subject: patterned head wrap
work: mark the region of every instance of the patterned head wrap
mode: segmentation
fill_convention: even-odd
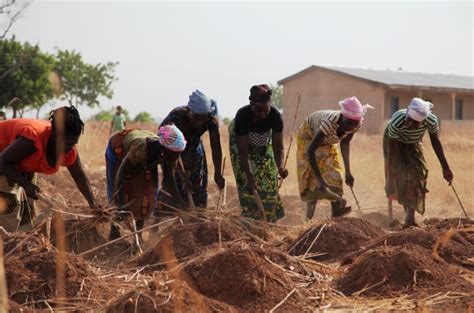
[[[211,113],[212,111],[211,105],[212,105],[211,101],[205,94],[198,90],[196,90],[189,96],[188,107],[192,112],[197,114],[204,115]]]
[[[160,127],[158,131],[159,141],[162,146],[172,151],[181,152],[185,150],[187,143],[183,134],[177,126],[173,125],[165,125]]]
[[[357,121],[362,121],[364,116],[366,113],[367,109],[372,109],[374,108],[370,105],[368,104],[362,105],[361,102],[357,99],[358,98],[354,96],[340,101],[339,104],[341,107],[341,115],[349,119]]]
[[[431,102],[425,101],[419,98],[413,98],[407,109],[407,113],[410,118],[418,122],[420,122],[424,121],[431,111],[433,107],[433,105]]]

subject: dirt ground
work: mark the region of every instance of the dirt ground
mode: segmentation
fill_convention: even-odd
[[[299,198],[293,172],[280,191],[285,209],[285,217],[275,225],[259,228],[239,219],[239,205],[230,165],[225,174],[228,181],[225,204],[217,211],[218,191],[213,183],[209,183],[209,210],[193,219],[183,217],[171,219],[165,222],[150,219],[145,226],[154,227],[144,232],[143,254],[132,247],[132,235],[110,245],[107,240],[110,222],[92,215],[66,169],[52,176],[39,175],[39,186],[43,192],[64,219],[64,229],[42,226],[32,232],[3,237],[5,273],[10,309],[15,312],[41,310],[128,312],[269,312],[301,312],[321,310],[360,311],[364,310],[471,311],[474,307],[474,225],[472,221],[457,218],[423,219],[418,216],[419,228],[391,228],[386,211],[373,187],[373,176],[357,176],[359,188],[356,192],[363,205],[361,212],[352,202],[353,212],[347,217],[330,220],[330,205],[326,202],[318,203],[315,218],[310,223],[304,219],[305,205]],[[103,152],[95,146],[105,146],[106,136],[98,136],[81,144],[81,155],[98,202],[107,206]],[[428,216],[457,216],[452,208],[458,204],[446,196],[446,203],[439,200],[440,188],[436,187],[429,196],[438,200],[427,203]],[[353,155],[371,148],[375,139],[362,140]],[[399,205],[394,206],[394,217],[402,221],[404,214]],[[38,210],[51,209],[49,204],[38,200]],[[353,168],[359,170],[365,160],[355,159]],[[461,194],[466,194],[467,187],[460,187]],[[468,213],[473,211],[468,200]]]

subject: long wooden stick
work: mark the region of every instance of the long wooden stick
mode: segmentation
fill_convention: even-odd
[[[267,219],[264,207],[261,198],[255,188],[253,191],[253,195],[255,199],[256,203],[261,215],[262,215],[262,219],[265,223],[266,226],[267,224]]]
[[[221,223],[221,219],[219,216],[218,223],[218,231],[219,247],[222,248],[222,240]],[[217,206],[217,211],[219,212],[221,211],[220,207],[221,203],[221,197],[223,189],[220,188],[219,191]],[[226,157],[225,155],[222,163],[221,174],[222,178],[224,175],[225,165]],[[224,187],[225,189],[225,184]]]
[[[320,229],[317,235],[314,239],[311,244],[306,251],[303,256],[304,259],[309,252],[317,240],[320,236],[322,232],[327,225],[327,223],[325,223]]]
[[[0,238],[0,312],[8,312],[9,310],[9,305],[8,294],[6,278],[4,265],[3,248],[3,241],[1,237]]]
[[[284,164],[284,168],[286,168],[286,167],[289,157],[294,137],[295,128],[300,106],[301,100],[301,93],[297,92],[297,103],[294,116],[293,122],[290,139],[289,145],[287,151],[285,158]],[[279,185],[279,189],[280,189],[283,182],[283,180],[281,180]]]
[[[296,123],[299,111],[301,100],[301,93],[297,92],[297,103],[295,111],[291,133],[290,140],[285,158],[284,163],[284,168],[286,168],[290,153],[294,136],[295,126],[296,128]],[[281,188],[283,183],[283,179],[282,179],[278,182],[278,186],[277,193],[279,192]],[[276,207],[278,204],[278,200],[274,205],[271,211],[275,214]]]
[[[456,197],[461,208],[464,213],[464,214],[468,220],[470,219],[459,197],[457,192],[456,191],[456,190],[453,185],[451,181],[450,185],[455,194]]]
[[[361,215],[362,213],[362,212],[360,204],[353,190],[353,187],[350,187],[353,197],[356,202],[357,208],[358,206],[358,211]]]
[[[221,199],[223,191],[225,188],[225,184],[223,189],[219,188],[218,200],[217,205],[217,211],[221,210],[220,209],[221,203]],[[224,175],[225,167],[226,157],[225,155],[222,163],[221,174],[222,178]]]
[[[189,180],[189,178],[186,171],[182,160],[180,156],[178,161],[181,170],[183,183],[187,183],[185,184],[189,187],[191,184]],[[192,191],[188,188],[186,189],[187,193],[188,201],[189,205],[192,210],[195,210],[195,206],[194,201],[192,195]]]
[[[289,292],[291,293],[288,293],[286,297],[274,307],[269,311],[269,313],[273,313],[277,309],[286,302],[286,301],[296,290],[296,288],[293,289]]]

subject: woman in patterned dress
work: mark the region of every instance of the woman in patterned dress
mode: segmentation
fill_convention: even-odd
[[[433,104],[418,98],[413,98],[407,109],[403,109],[394,113],[384,132],[383,147],[385,166],[386,184],[385,189],[388,199],[396,200],[404,206],[406,215],[404,227],[415,226],[415,211],[423,215],[425,209],[425,199],[428,171],[424,157],[421,141],[427,130],[436,155],[440,162],[445,180],[451,183],[453,176],[445,156],[439,137],[439,125],[438,118],[431,111]]]
[[[106,160],[107,194],[110,203],[114,203],[122,211],[126,210],[132,213],[137,229],[141,229],[149,215],[155,207],[155,197],[158,186],[158,177],[157,164],[163,164],[163,182],[177,199],[181,202],[174,178],[174,173],[179,153],[183,151],[186,145],[183,134],[175,125],[167,125],[159,129],[158,134],[143,129],[125,129],[112,136],[109,141],[105,156]],[[120,231],[116,225],[112,225],[109,237],[110,240],[120,237]]]
[[[345,169],[345,181],[348,186],[352,187],[354,183],[354,178],[351,173],[349,156],[350,152],[350,143],[355,132],[359,130],[368,105],[363,106],[356,97],[350,97],[339,102],[341,111],[327,110],[317,111],[308,116],[302,124],[297,134],[297,170],[299,190],[301,199],[307,204],[306,219],[312,220],[318,199],[326,199],[331,201],[332,216],[336,217],[349,213],[350,209],[344,209],[346,201],[342,198],[343,192],[342,168],[336,145],[340,142],[340,147]]]
[[[274,222],[284,216],[284,210],[278,192],[278,175],[283,178],[288,177],[288,171],[284,168],[283,123],[281,115],[271,104],[271,89],[266,85],[257,85],[250,88],[250,104],[239,109],[234,119],[229,126],[229,141],[231,161],[237,185],[239,198],[243,216],[255,219],[263,219],[262,212],[260,212],[253,194],[255,190],[262,200],[267,221]]]
[[[195,207],[206,208],[208,199],[208,171],[206,155],[203,143],[201,139],[205,132],[209,133],[210,144],[212,153],[212,158],[214,166],[214,180],[220,189],[224,188],[225,180],[221,173],[222,155],[219,130],[217,105],[215,101],[210,99],[197,89],[190,95],[188,105],[174,108],[163,121],[160,125],[165,125],[174,124],[182,131],[187,141],[187,145],[185,150],[180,155],[183,162],[185,173],[177,174],[175,178],[182,198],[187,201],[187,188],[191,188],[190,189]],[[170,197],[170,191],[165,188],[159,191],[158,196],[157,210],[155,212],[155,217],[159,218],[177,206],[175,200]],[[183,174],[189,181],[190,185],[182,181]]]

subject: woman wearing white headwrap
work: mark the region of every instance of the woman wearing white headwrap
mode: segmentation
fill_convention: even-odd
[[[424,134],[428,130],[431,142],[443,170],[443,177],[450,183],[454,178],[447,161],[438,135],[439,131],[438,118],[431,111],[433,104],[418,98],[413,98],[407,109],[403,109],[394,113],[384,132],[383,147],[385,164],[386,194],[389,199],[398,200],[404,207],[406,214],[405,227],[415,226],[415,210],[421,214],[425,212],[425,199],[428,171],[423,154],[421,142]]]

